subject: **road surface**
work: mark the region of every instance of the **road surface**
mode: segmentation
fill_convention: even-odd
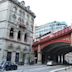
[[[40,65],[36,65],[32,66],[21,66],[17,69],[19,70],[9,71],[3,71],[6,72],[52,72],[52,71],[57,69],[66,68],[67,66],[58,65],[56,66],[52,66]]]

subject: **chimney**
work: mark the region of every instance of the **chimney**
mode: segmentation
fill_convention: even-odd
[[[25,6],[25,2],[23,1],[22,0],[20,4],[23,6]]]
[[[30,6],[25,7],[28,9],[26,10],[30,10]]]

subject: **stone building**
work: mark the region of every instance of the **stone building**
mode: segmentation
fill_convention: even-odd
[[[30,56],[30,55],[32,51],[33,35],[33,27],[35,15],[30,9],[30,6],[27,6],[26,8],[25,3],[24,1],[18,2],[18,0],[0,0],[0,61],[4,60],[7,61],[11,61],[17,63],[17,64],[22,63],[22,64],[27,63],[25,64],[29,63],[31,57]]]

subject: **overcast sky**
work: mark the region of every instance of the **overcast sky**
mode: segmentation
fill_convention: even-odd
[[[71,25],[72,21],[72,0],[24,0],[25,1],[25,6],[28,6],[29,5],[31,10],[36,14],[35,23],[35,25],[40,25],[45,24],[49,22],[56,21],[64,21],[69,25]],[[23,0],[19,0],[19,1],[23,1]]]

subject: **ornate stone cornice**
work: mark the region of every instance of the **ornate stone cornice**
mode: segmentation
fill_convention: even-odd
[[[36,17],[34,13],[29,9],[29,6],[26,7],[23,5],[17,0],[1,0],[0,3],[7,2],[5,1],[10,1],[17,5],[24,10],[30,14],[35,18]]]

